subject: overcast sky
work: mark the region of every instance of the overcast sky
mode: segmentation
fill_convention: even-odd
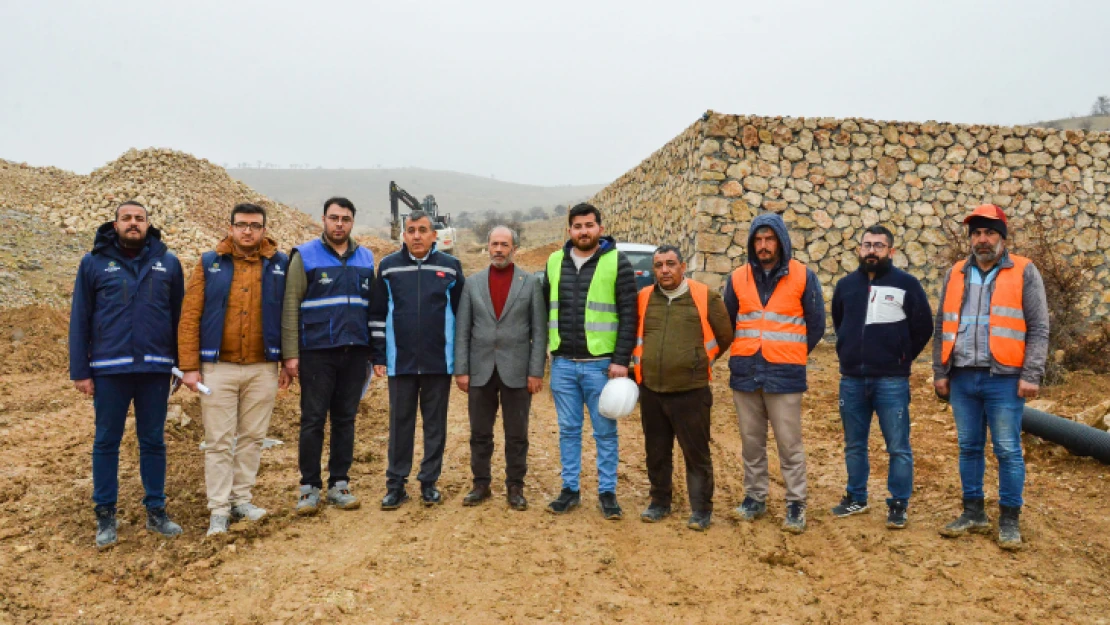
[[[88,172],[133,147],[174,147],[220,163],[263,162],[349,168],[409,166],[453,170],[517,182],[547,185],[608,182],[641,161],[708,110],[735,113],[1016,124],[1086,113],[1097,95],[1110,93],[1110,1],[854,1],[606,2],[453,2],[125,1],[89,2],[0,0],[0,158]]]

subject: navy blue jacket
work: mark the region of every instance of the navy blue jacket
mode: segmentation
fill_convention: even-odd
[[[872,281],[861,265],[860,269],[839,280],[835,287],[832,304],[832,312],[841,375],[858,377],[909,377],[912,363],[930,340],[933,332],[932,310],[927,297],[919,281],[913,276],[895,267],[876,272]]]
[[[780,280],[789,273],[789,260],[792,256],[792,247],[787,229],[780,215],[773,213],[766,213],[754,218],[750,228],[748,242],[748,258],[762,303],[766,305]],[[754,392],[760,389],[768,393],[799,393],[807,390],[806,366],[802,365],[770,363],[765,360],[760,350],[750,356],[731,356],[729,361],[730,373],[730,388],[743,392]],[[819,280],[812,270],[807,269],[802,304],[807,333],[808,350],[812,351],[823,337],[826,328],[823,294]],[[754,235],[761,227],[771,227],[780,243],[780,260],[777,266],[765,276],[754,250]],[[730,275],[726,283],[723,299],[730,318],[734,325],[739,308],[739,301],[733,289]]]
[[[382,259],[371,300],[370,323],[372,334],[372,364],[388,366],[388,376],[420,374],[454,374],[455,319],[464,283],[462,265],[456,258],[432,248],[422,261],[414,260],[406,245]]]
[[[204,306],[200,322],[200,358],[202,362],[218,362],[231,286],[233,278],[234,260],[231,254],[220,255],[215,251],[209,251],[202,255],[201,270],[206,272],[204,284]],[[281,321],[285,282],[289,259],[284,253],[277,251],[270,258],[262,256],[262,324],[265,356],[268,361],[281,361]]]
[[[92,251],[82,258],[73,290],[69,336],[70,378],[80,381],[98,375],[133,373],[168,373],[177,361],[177,329],[184,293],[184,278],[180,263],[161,240],[160,230],[152,226],[148,229],[146,246],[134,259],[127,258],[119,247],[113,222],[107,222],[97,230]]]
[[[342,346],[370,346],[368,318],[371,291],[374,280],[374,260],[372,250],[363,246],[358,246],[348,258],[342,260],[318,238],[293,249],[295,253],[300,255],[307,280],[307,288],[300,306],[300,348],[304,350],[325,349]]]

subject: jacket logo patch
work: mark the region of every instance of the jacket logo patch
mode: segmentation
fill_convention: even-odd
[[[280,266],[275,266],[272,272],[275,275],[285,275],[285,273]]]
[[[152,268],[152,270],[162,272],[166,272],[166,268],[162,265],[161,261],[156,261],[155,265]]]
[[[103,270],[106,272],[115,272],[120,270],[115,261],[109,261],[108,266]]]
[[[364,290],[369,290],[370,286],[369,285],[369,280],[368,278],[364,278],[362,282],[361,288]]]
[[[317,283],[324,285],[330,284],[333,280],[329,278],[327,272],[321,272],[321,276]]]
[[[446,276],[447,275],[443,272],[436,271],[436,276],[442,278]]]
[[[220,267],[219,266],[219,262],[214,262],[211,267],[207,270],[211,273],[216,273],[221,271]]]

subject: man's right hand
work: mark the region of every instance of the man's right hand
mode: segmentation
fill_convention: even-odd
[[[950,380],[946,378],[944,379],[938,379],[934,380],[934,386],[936,394],[940,397],[946,399],[950,396]]]
[[[299,372],[299,358],[289,358],[284,360],[283,367],[286,374],[292,379],[298,378]]]
[[[460,391],[467,393],[469,392],[469,375],[457,375],[456,378],[456,384]]]
[[[373,365],[374,377],[387,377],[387,365]]]
[[[182,384],[194,392],[198,392],[197,384],[203,382],[203,377],[200,371],[187,371],[183,373]]]
[[[76,380],[74,381],[74,385],[77,391],[89,396],[94,396],[95,386],[93,379],[89,378],[90,379]]]

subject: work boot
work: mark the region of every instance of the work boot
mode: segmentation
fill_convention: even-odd
[[[868,512],[869,508],[866,500],[862,501],[854,500],[850,495],[845,494],[842,498],[839,504],[831,509],[831,513],[835,516],[841,518]]]
[[[212,537],[221,534],[227,534],[230,523],[230,517],[226,515],[214,513],[210,515],[210,525],[206,535],[208,537]]]
[[[734,510],[741,520],[751,522],[765,515],[766,513],[766,502],[755,500],[754,498],[746,496],[740,506]]]
[[[489,484],[475,484],[472,489],[464,498],[462,502],[463,506],[476,506],[486,500],[491,498],[491,489]]]
[[[615,493],[609,492],[599,493],[599,508],[606,520],[620,520],[623,516],[623,512],[616,499]]]
[[[156,508],[148,508],[147,513],[147,521],[146,528],[151,531],[158,533],[166,537],[174,537],[182,533],[182,527],[170,519],[164,507],[158,507]]]
[[[963,503],[963,512],[958,518],[941,529],[940,534],[945,537],[953,538],[962,536],[969,532],[978,533],[987,533],[990,528],[990,522],[984,510],[984,498],[974,499],[964,498]]]
[[[1002,549],[1012,551],[1022,550],[1023,544],[1020,533],[1019,520],[1021,507],[1000,506],[1000,510],[998,544]]]
[[[422,484],[421,491],[421,495],[424,506],[429,507],[441,504],[442,502],[442,496],[440,492],[434,484]]]
[[[564,514],[580,505],[580,492],[568,489],[563,487],[558,498],[548,504],[546,510],[551,513],[556,514]]]
[[[320,496],[321,488],[309,485],[300,485],[300,496],[295,508],[295,514],[302,516],[311,516],[317,514],[320,508]]]
[[[394,510],[400,508],[405,502],[409,501],[409,496],[404,488],[402,487],[388,490],[381,502],[381,510]]]
[[[641,521],[648,523],[655,523],[660,521],[671,514],[671,510],[670,506],[665,506],[652,502],[641,514]]]
[[[511,484],[508,486],[507,499],[509,505],[513,510],[520,511],[526,510],[528,506],[527,501],[523,494],[523,485],[519,484]]]
[[[806,528],[806,509],[805,502],[801,501],[792,501],[787,503],[786,512],[786,517],[783,524],[783,529],[789,533],[800,534],[804,532]]]
[[[250,502],[245,502],[232,505],[230,511],[230,519],[235,521],[244,520],[255,522],[263,518],[267,513],[266,509],[256,506]]]
[[[688,521],[687,526],[690,529],[697,531],[706,531],[709,527],[711,523],[712,513],[711,511],[694,511]]]
[[[106,549],[115,545],[118,539],[118,522],[116,518],[116,510],[115,506],[98,505],[95,509],[97,521],[96,545],[98,549]]]
[[[907,524],[907,503],[894,501],[888,505],[888,513],[886,523],[887,529],[904,529]]]
[[[337,482],[328,489],[327,496],[327,503],[342,510],[351,510],[358,509],[361,504],[360,500],[351,493],[348,482],[345,480]]]

